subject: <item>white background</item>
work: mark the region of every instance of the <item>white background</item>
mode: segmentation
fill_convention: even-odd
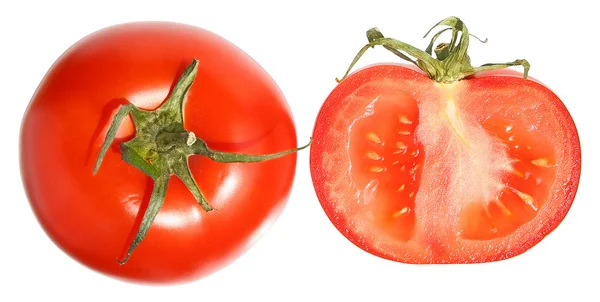
[[[2,158],[0,224],[0,301],[42,300],[79,301],[250,301],[448,301],[543,301],[547,299],[600,302],[599,281],[600,236],[598,191],[600,168],[598,76],[596,11],[591,1],[474,1],[470,4],[459,1],[329,1],[198,1],[51,1],[2,1],[0,5],[0,87],[2,143],[0,150]],[[123,22],[146,20],[169,20],[187,23],[209,29],[239,46],[260,63],[280,86],[292,108],[296,122],[299,143],[304,143],[311,135],[314,120],[323,101],[336,84],[334,78],[342,75],[358,49],[366,43],[364,31],[377,25],[384,33],[424,49],[428,41],[421,38],[433,24],[450,15],[461,17],[473,34],[490,39],[486,45],[472,41],[470,54],[475,65],[525,58],[532,64],[531,75],[551,87],[563,100],[576,122],[582,143],[583,168],[580,186],[574,205],[562,224],[544,240],[527,253],[507,261],[477,265],[441,266],[413,266],[382,260],[355,247],[340,234],[327,219],[316,198],[309,173],[308,151],[299,152],[296,179],[288,206],[272,228],[253,248],[228,267],[209,277],[190,284],[164,287],[139,286],[114,280],[89,270],[62,253],[46,236],[35,220],[22,190],[18,162],[18,132],[22,115],[34,91],[47,70],[59,55],[80,38],[103,27]],[[379,47],[369,51],[358,66],[381,61],[399,61]]]

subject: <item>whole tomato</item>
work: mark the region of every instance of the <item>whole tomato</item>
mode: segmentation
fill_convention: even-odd
[[[20,156],[23,182],[32,208],[42,227],[54,242],[69,255],[90,268],[120,279],[146,283],[171,283],[188,282],[208,275],[226,266],[247,250],[278,216],[284,207],[294,178],[297,150],[295,128],[288,104],[276,84],[260,65],[236,46],[210,31],[188,25],[164,22],[138,22],[117,25],[103,29],[84,38],[68,49],[49,70],[34,95],[22,121]]]

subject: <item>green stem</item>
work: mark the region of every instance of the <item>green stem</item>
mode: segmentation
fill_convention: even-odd
[[[512,62],[504,63],[491,63],[485,64],[479,67],[475,68],[476,72],[480,72],[484,71],[495,70],[509,67],[514,66],[523,66],[524,70],[524,76],[525,80],[528,76],[528,73],[530,68],[530,64],[527,60],[521,59],[523,60],[516,60]]]
[[[429,35],[432,30],[439,26],[450,26],[441,30],[434,35],[425,51],[419,49],[406,43],[391,38],[387,38],[376,28],[372,28],[367,31],[368,44],[361,48],[351,63],[344,76],[340,79],[336,78],[336,81],[340,82],[347,77],[352,69],[368,49],[378,45],[382,46],[404,60],[408,61],[416,65],[428,75],[431,79],[441,83],[450,83],[461,80],[480,71],[500,69],[519,65],[524,67],[524,78],[527,78],[530,65],[526,60],[522,59],[506,63],[485,64],[478,67],[473,67],[467,54],[470,35],[466,26],[459,18],[453,17],[449,17],[440,21],[429,30],[425,36]],[[440,35],[449,30],[452,31],[450,43],[439,43],[435,50],[436,58],[432,57],[433,46]],[[483,41],[476,37],[472,36],[484,43],[488,40]]]
[[[312,139],[308,143],[303,146],[297,148],[275,153],[263,155],[259,155],[245,154],[224,152],[220,151],[212,150],[207,146],[205,142],[199,140],[194,144],[193,149],[196,155],[197,154],[206,156],[214,161],[224,163],[241,163],[260,162],[264,161],[278,158],[304,149],[311,145]]]

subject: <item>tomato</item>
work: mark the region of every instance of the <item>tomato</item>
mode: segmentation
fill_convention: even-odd
[[[578,187],[581,165],[580,145],[576,126],[562,101],[545,85],[518,72],[507,72],[497,69],[520,64],[529,67],[526,61],[473,68],[465,55],[469,32],[459,18],[449,18],[439,23],[463,32],[459,44],[452,47],[450,56],[440,51],[438,58],[428,57],[429,53],[412,50],[374,30],[368,31],[369,41],[357,58],[369,47],[383,45],[395,51],[404,51],[419,59],[420,71],[411,65],[388,63],[371,65],[354,72],[340,82],[326,99],[316,119],[310,156],[311,173],[316,193],[325,212],[337,229],[348,239],[363,250],[386,259],[412,264],[475,263],[501,260],[521,254],[539,242],[559,225],[569,210]],[[471,69],[459,78],[450,76],[454,65],[441,66],[453,55],[466,61],[457,70]],[[425,64],[450,72],[440,75]],[[441,44],[437,50],[448,50],[449,44]]]
[[[49,70],[34,95],[22,121],[20,153],[23,182],[34,213],[45,231],[58,247],[85,266],[121,280],[146,283],[172,283],[189,282],[209,275],[231,263],[252,246],[283,210],[289,195],[295,172],[296,154],[259,162],[220,162],[218,157],[200,156],[184,156],[181,168],[188,164],[192,176],[212,211],[204,210],[180,177],[152,177],[124,159],[126,142],[144,134],[141,127],[151,128],[163,122],[158,120],[138,125],[132,120],[133,113],[156,109],[170,96],[178,79],[192,60],[198,63],[196,72],[181,113],[185,130],[187,142],[203,142],[202,148],[239,154],[268,154],[292,148],[296,143],[295,125],[287,102],[275,83],[262,67],[235,45],[207,30],[183,24],[160,22],[140,22],[111,26],[87,36],[68,49]],[[151,197],[160,197],[160,188],[165,195],[164,202],[142,240],[128,260],[126,255],[149,207]],[[116,117],[118,110],[131,103],[138,108],[120,122]],[[108,147],[95,176],[94,165],[105,141]],[[110,123],[116,124],[115,142],[107,141]],[[158,179],[162,180],[162,188],[156,185]]]

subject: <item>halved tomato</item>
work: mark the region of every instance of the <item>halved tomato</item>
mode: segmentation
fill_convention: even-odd
[[[380,44],[396,52],[405,51],[418,59],[417,63],[424,71],[402,64],[378,64],[361,69],[342,80],[325,101],[316,121],[310,158],[311,172],[317,195],[327,215],[341,233],[360,248],[384,258],[407,263],[470,263],[494,261],[518,255],[535,245],[559,225],[573,202],[579,181],[581,162],[580,146],[576,127],[562,101],[546,86],[519,73],[488,71],[522,63],[528,69],[527,61],[474,67],[455,78],[456,70],[463,71],[468,63],[468,56],[463,66],[444,65],[445,59],[467,49],[468,33],[463,23],[456,17],[439,22],[463,33],[458,45],[442,44],[437,50],[449,47],[450,56],[439,52],[437,59],[429,59],[421,53],[401,47],[401,42],[384,37],[376,30],[369,31],[369,42],[355,60],[369,47]],[[443,74],[427,65],[436,65],[438,61]]]

